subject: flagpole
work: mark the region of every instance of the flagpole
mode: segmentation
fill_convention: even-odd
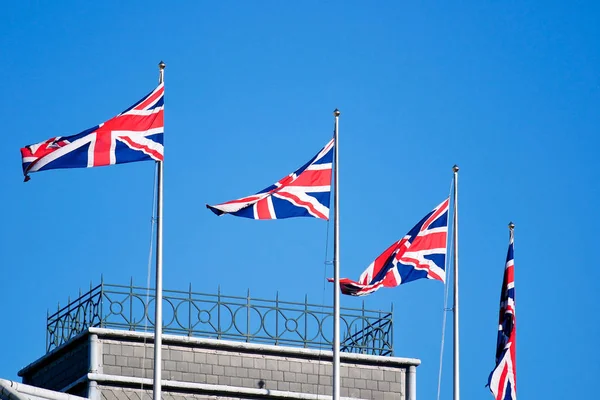
[[[162,240],[163,220],[162,216],[163,206],[163,161],[157,161],[157,213],[156,260],[156,276],[155,299],[155,323],[154,346],[154,364],[153,387],[153,400],[161,400],[162,379],[161,375],[162,357],[162,282]],[[158,64],[159,68],[159,84],[164,83],[164,71],[166,64],[162,61]]]
[[[338,161],[339,143],[338,132],[340,111],[336,108],[333,113],[335,118],[334,143],[334,239],[334,257],[333,261],[334,267],[334,326],[333,349],[333,377],[332,400],[340,400],[340,306],[340,302],[339,249],[339,165]]]
[[[454,285],[453,302],[454,300],[453,309],[453,387],[453,400],[460,400],[460,371],[459,367],[460,363],[459,354],[459,306],[458,257],[458,175],[459,167],[455,164],[453,167],[454,179],[454,197],[453,228],[453,239],[454,249],[453,253],[454,269],[454,277],[453,281]]]

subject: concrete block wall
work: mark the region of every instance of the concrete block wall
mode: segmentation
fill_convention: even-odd
[[[317,399],[317,395],[331,395],[332,369],[332,352],[297,348],[165,335],[163,336],[162,371],[164,400],[176,399]],[[55,390],[79,390],[94,400],[115,400],[138,399],[152,387],[154,349],[151,334],[96,328],[91,328],[77,339],[62,346],[21,371],[25,383]],[[409,368],[412,374],[421,361],[414,359],[341,353],[341,396],[349,399],[405,400],[410,389]]]
[[[18,374],[23,378],[23,383],[42,388],[58,391],[66,391],[72,394],[81,395],[80,387],[73,390],[73,384],[88,373],[89,361],[89,342],[83,337],[78,337],[68,346],[64,346],[56,349],[40,359],[21,370]]]
[[[319,352],[298,352],[297,349],[269,354],[250,347],[240,348],[238,343],[227,342],[227,346],[218,343],[197,341],[193,346],[188,343],[170,343],[165,345],[162,352],[163,362],[162,377],[167,380],[251,388],[262,388],[309,394],[331,394],[332,368],[330,357],[319,358]],[[343,360],[341,367],[341,396],[365,399],[383,398],[383,393],[395,393],[398,400],[404,397],[406,382],[406,367],[385,365],[371,365],[360,360]],[[100,338],[102,353],[101,370],[103,374],[144,378],[152,378],[153,370],[153,345],[140,342],[124,341],[114,338]]]
[[[259,388],[298,393],[331,395],[332,370],[331,353],[286,347],[258,345],[206,339],[166,336],[163,342],[162,376],[164,380],[246,388]],[[418,365],[418,360],[348,354],[342,354],[341,377],[341,396],[364,399],[404,399],[407,391],[407,370],[410,365]],[[100,370],[102,374],[152,379],[153,349],[152,343],[145,343],[137,333],[127,332],[125,336],[99,334],[101,353]]]

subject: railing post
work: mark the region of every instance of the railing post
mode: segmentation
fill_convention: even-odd
[[[277,290],[276,295],[276,304],[275,308],[276,314],[276,330],[275,345],[278,345],[279,339],[279,294]]]
[[[133,330],[134,331],[135,329],[133,321],[133,277],[130,278],[129,303],[129,330]]]
[[[64,338],[64,323],[63,321],[62,328],[60,331],[60,338],[57,339],[58,343],[56,344],[57,348],[61,343],[62,345]],[[60,302],[58,302],[57,305],[57,313],[56,311],[57,319],[57,327],[59,326],[58,323],[60,317],[59,313],[60,309]]]
[[[375,335],[374,338],[377,344],[379,351],[379,355],[382,355],[383,351],[384,342],[383,341],[383,330],[381,330],[381,332],[379,336]],[[383,326],[381,310],[379,310],[378,313],[378,328]]]
[[[70,322],[69,327],[67,339],[69,340],[72,337],[73,327],[76,323],[73,318],[69,318]],[[70,294],[68,297],[68,302],[66,307],[66,311],[67,315],[71,316],[71,305]]]
[[[82,295],[81,288],[79,288],[78,306],[77,311],[77,316],[78,320],[80,319],[81,303],[81,297]],[[80,322],[81,326],[81,330],[82,332],[85,328],[85,313],[83,316],[83,320],[84,321]]]
[[[93,326],[93,305],[94,307],[93,300],[93,296],[92,292],[93,286],[92,288],[92,283],[90,280],[90,289],[88,293],[89,293],[89,303],[88,307],[89,313],[88,319],[89,317],[89,325],[92,326]]]
[[[104,284],[103,275],[101,275],[100,291],[99,302],[99,310],[100,314],[99,316],[100,322],[100,326],[101,328],[105,327],[104,316],[104,309],[103,311],[104,305]]]
[[[221,289],[219,284],[218,289],[218,298],[217,302],[218,320],[218,327],[217,338],[220,339],[221,339]]]
[[[192,286],[191,281],[189,285],[188,310],[189,310],[188,315],[188,336],[191,337],[192,335]]]
[[[145,288],[145,296],[140,296],[139,299],[143,306],[143,314],[139,322],[143,324],[144,329],[143,332],[148,334],[151,323],[151,320],[149,316],[149,309],[151,300],[151,296],[150,285]]]
[[[247,295],[247,327],[246,342],[250,342],[250,291],[248,288]]]
[[[305,294],[305,299],[304,316],[305,326],[303,340],[304,347],[307,348],[308,346],[307,340],[308,336],[308,322],[307,324],[308,318],[308,301],[307,294]]]
[[[362,342],[363,342],[361,345],[362,349],[361,353],[365,355],[367,348],[368,344],[366,341],[368,340],[368,336],[365,336],[365,302],[366,301],[362,300],[362,310],[361,327],[363,334],[363,338]]]
[[[394,353],[393,344],[393,333],[394,335],[393,329],[394,331],[393,314],[394,305],[392,302],[391,306],[390,317],[390,328],[388,334],[388,338],[386,338],[386,342],[390,344],[389,345],[390,354],[392,357]]]
[[[46,338],[46,351],[47,353],[50,349],[49,342],[49,309],[47,309],[47,321]]]

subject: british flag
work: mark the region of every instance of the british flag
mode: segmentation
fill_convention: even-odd
[[[206,206],[217,215],[229,214],[242,217],[260,220],[282,219],[296,217],[312,217],[328,220],[329,212],[334,139],[331,139],[320,152],[299,169],[266,188],[253,195],[230,201],[212,206],[207,204]]]
[[[447,241],[449,199],[446,199],[429,213],[401,239],[393,244],[371,263],[356,282],[346,278],[340,279],[340,287],[343,294],[355,296],[363,296],[374,292],[382,287],[395,287],[411,281],[423,278],[445,281],[445,262]]]
[[[493,395],[496,400],[516,400],[516,325],[514,275],[514,236],[511,222],[509,245],[501,293],[496,358],[496,366],[489,376],[488,385]]]
[[[163,161],[164,107],[164,86],[162,82],[157,88],[132,106],[117,116],[101,124],[88,129],[75,135],[54,137],[43,142],[26,146],[21,149],[23,173],[27,182],[30,173],[52,169],[71,168],[85,168],[148,160]]]

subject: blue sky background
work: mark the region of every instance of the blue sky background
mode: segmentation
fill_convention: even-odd
[[[316,303],[331,303],[331,288],[324,279],[327,222],[311,219],[260,221],[215,216],[203,206],[252,193],[299,167],[331,138],[334,108],[340,108],[341,275],[355,279],[374,258],[449,194],[452,164],[460,164],[461,368],[463,400],[492,398],[484,386],[494,362],[498,305],[510,220],[516,223],[515,235],[519,398],[596,399],[600,328],[597,305],[600,271],[593,258],[598,246],[598,132],[600,124],[600,3],[591,1],[417,2],[184,2],[62,3],[11,2],[0,16],[0,44],[4,81],[1,102],[4,144],[0,148],[2,222],[0,226],[0,378],[17,379],[17,371],[44,354],[46,311],[103,277],[112,283],[146,283],[154,164],[149,162],[104,168],[51,171],[32,175],[30,183],[22,183],[19,147],[55,136],[75,133],[114,116],[155,87],[160,59],[166,62],[164,266],[164,288],[186,290],[190,282],[197,291],[244,295],[248,287],[256,296],[302,302],[305,294]],[[383,290],[365,299],[367,308],[386,309],[395,303],[395,355],[420,358],[417,395],[424,399],[435,399],[442,315],[443,285],[432,281],[419,281],[394,289]],[[451,345],[447,346],[442,398],[451,398]],[[362,300],[343,297],[343,306],[358,306]]]

